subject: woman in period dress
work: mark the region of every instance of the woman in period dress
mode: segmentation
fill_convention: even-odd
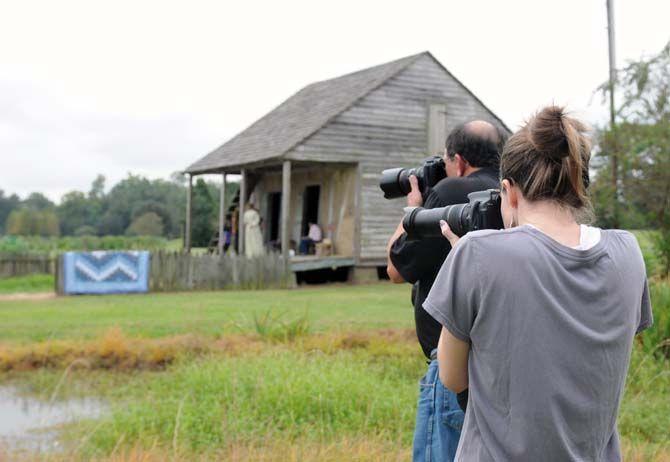
[[[257,257],[263,255],[264,251],[260,226],[260,216],[258,212],[250,202],[243,216],[244,230],[244,252],[247,257]]]

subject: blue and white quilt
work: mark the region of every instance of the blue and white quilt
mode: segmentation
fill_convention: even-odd
[[[64,254],[63,263],[63,293],[68,294],[97,294],[147,292],[149,280],[149,251],[94,251],[92,252],[68,252]]]

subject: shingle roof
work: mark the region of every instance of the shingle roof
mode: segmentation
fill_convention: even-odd
[[[314,83],[305,87],[243,131],[187,168],[185,172],[192,173],[213,172],[225,168],[277,158],[281,156],[321,128],[333,118],[347,109],[360,99],[415,61],[419,56],[430,53],[424,52],[332,79]]]

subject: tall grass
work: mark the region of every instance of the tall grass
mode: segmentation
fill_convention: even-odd
[[[81,423],[71,430],[76,441],[90,434],[79,455],[85,458],[106,456],[119,447],[133,447],[141,451],[163,448],[188,460],[223,450],[230,460],[230,451],[254,452],[261,460],[302,460],[286,456],[288,447],[311,448],[310,455],[341,441],[372,441],[376,447],[396,448],[397,454],[405,454],[411,443],[416,395],[416,382],[425,369],[419,353],[414,354],[409,342],[402,350],[397,348],[398,337],[387,342],[382,333],[357,342],[336,341],[337,348],[329,351],[327,336],[311,336],[285,345],[267,341],[261,349],[223,358],[217,355],[185,359],[161,373],[143,373],[123,376],[81,375],[79,380],[88,381],[112,403],[112,412],[101,422]],[[669,454],[667,431],[670,426],[670,379],[667,360],[645,353],[640,344],[634,350],[625,393],[619,415],[619,428],[627,449],[635,460],[660,460]],[[58,374],[54,371],[49,379],[38,387],[50,394]],[[362,457],[354,460],[387,460]],[[263,451],[279,451],[274,456]],[[288,459],[278,458],[283,453]]]
[[[655,282],[650,285],[650,294],[654,319],[653,327],[649,329],[640,337],[645,351],[660,356],[670,359],[670,282]]]
[[[664,357],[659,357],[637,346],[633,351],[624,395],[618,418],[618,424],[620,432],[633,442],[644,442],[649,443],[653,446],[663,446],[670,451],[670,442],[668,438],[670,426],[670,360]]]
[[[197,451],[224,445],[277,440],[326,442],[345,437],[360,437],[365,435],[388,441],[399,441],[409,446],[414,415],[416,380],[422,368],[418,360],[409,377],[406,367],[390,367],[373,362],[358,352],[341,352],[325,360],[321,353],[303,354],[285,350],[274,350],[262,355],[235,357],[223,362],[213,358],[180,365],[166,375],[156,376],[139,387],[132,383],[119,392],[125,396],[139,398],[131,407],[125,404],[116,407],[109,418],[91,438],[89,450],[93,452],[109,453],[121,437],[147,446],[171,443],[178,428],[178,446]],[[399,358],[389,357],[386,361],[397,362]]]
[[[302,315],[293,319],[286,319],[286,313],[277,312],[272,310],[268,310],[263,314],[254,313],[253,318],[255,331],[261,338],[281,342],[291,341],[309,334],[311,328],[308,313],[306,312]]]

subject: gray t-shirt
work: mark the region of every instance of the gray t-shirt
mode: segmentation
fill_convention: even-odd
[[[621,460],[616,418],[627,372],[634,334],[652,325],[652,316],[644,262],[635,236],[625,231],[603,229],[599,243],[587,250],[578,250],[562,245],[529,225],[501,231],[486,230],[469,233],[455,248],[444,263],[424,305],[425,309],[457,338],[471,343],[468,366],[469,382],[469,401],[456,461],[617,461]]]

